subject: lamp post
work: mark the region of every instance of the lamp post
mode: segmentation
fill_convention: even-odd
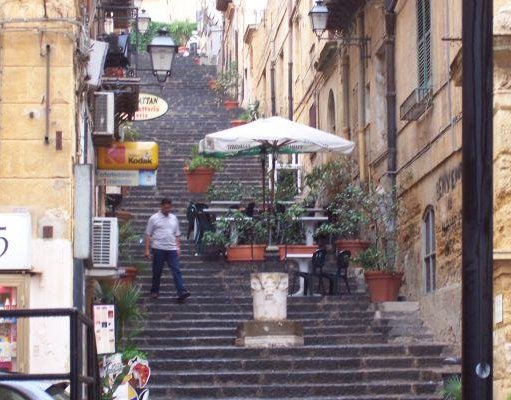
[[[312,29],[319,39],[322,35],[325,30],[326,30],[329,13],[328,8],[324,4],[324,0],[317,0],[316,3],[310,11],[308,15],[309,15],[311,21]]]
[[[177,53],[178,47],[172,38],[168,35],[168,31],[165,29],[159,29],[157,37],[156,35],[148,46],[147,44],[147,50],[150,55],[150,57],[153,74],[156,78],[158,82],[162,83],[166,81],[167,77],[170,76],[172,63],[175,53]]]
[[[140,34],[144,34],[148,30],[151,19],[149,15],[146,10],[142,9],[138,16],[138,25],[137,29]]]

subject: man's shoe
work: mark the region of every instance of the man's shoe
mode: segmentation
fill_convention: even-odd
[[[159,296],[159,294],[154,292],[153,291],[150,295],[152,299],[157,299]]]
[[[187,291],[184,291],[180,293],[178,297],[178,302],[184,302],[186,298],[190,297],[191,293]]]

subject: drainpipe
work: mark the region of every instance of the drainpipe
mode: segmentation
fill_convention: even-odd
[[[387,170],[386,174],[389,180],[390,187],[395,187],[396,182],[397,160],[397,137],[396,114],[396,95],[395,72],[395,24],[396,20],[395,7],[398,0],[387,0],[385,4],[385,59],[386,81],[386,105],[387,127],[387,145],[388,149]]]
[[[365,161],[365,131],[364,129],[366,124],[365,105],[365,61],[366,46],[365,41],[361,40],[359,47],[359,54],[358,77],[359,84],[358,97],[358,130],[357,134],[358,138],[359,177],[360,181],[363,182],[367,181]],[[363,38],[365,34],[364,21],[364,14],[363,12],[359,14],[357,23],[358,27],[357,31],[360,38]]]
[[[274,116],[276,115],[276,104],[275,83],[275,61],[271,61],[270,74],[270,81],[271,101],[271,115]]]
[[[44,143],[49,145],[50,125],[50,71],[51,63],[50,56],[51,48],[48,43],[46,46],[46,83],[45,106],[45,132]]]
[[[343,116],[343,123],[344,123],[342,135],[346,138],[351,139],[350,122],[350,114],[349,103],[350,99],[349,90],[349,61],[348,48],[344,47],[341,52],[341,66],[342,86]]]
[[[288,0],[289,29],[289,45],[288,50],[289,56],[288,54],[289,59],[288,66],[288,116],[289,120],[293,121],[293,25],[292,18],[293,4],[293,0]]]

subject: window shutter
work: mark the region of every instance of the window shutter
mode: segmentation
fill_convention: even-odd
[[[426,88],[431,86],[431,15],[430,0],[417,0],[417,42],[418,78],[419,88]]]

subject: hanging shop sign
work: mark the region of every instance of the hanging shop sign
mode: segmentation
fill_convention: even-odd
[[[97,168],[103,170],[153,170],[158,168],[158,144],[155,142],[124,142],[117,143],[109,147],[98,147],[97,160]]]
[[[143,93],[139,93],[139,103],[138,110],[135,114],[134,119],[136,121],[149,120],[157,118],[165,114],[168,110],[168,103],[163,99],[157,96],[150,94]]]
[[[96,184],[99,186],[156,186],[156,177],[157,175],[156,170],[141,170],[137,171],[131,170],[96,170]]]
[[[31,269],[31,236],[32,232],[31,225],[31,218],[29,213],[0,213],[0,270]]]

